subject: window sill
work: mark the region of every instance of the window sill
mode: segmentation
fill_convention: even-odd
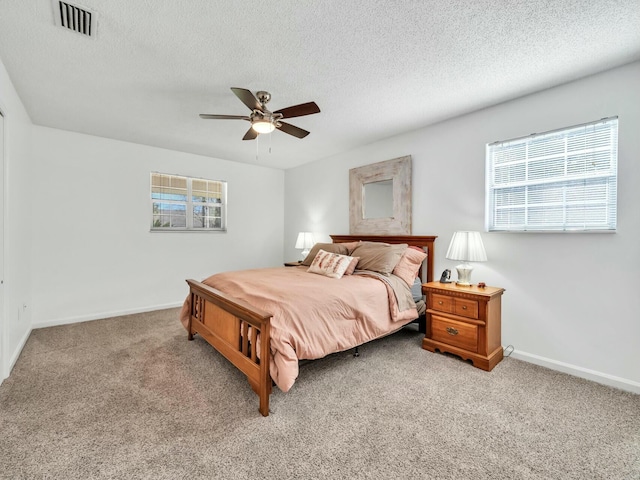
[[[181,229],[177,228],[173,228],[169,229],[170,228],[163,229],[161,228],[149,229],[149,233],[227,233],[227,229],[187,229],[185,228]]]
[[[493,230],[487,230],[487,233],[512,233],[517,234],[521,233],[532,234],[540,233],[547,234],[608,234],[613,234],[617,233],[617,230],[605,229],[577,230],[570,229],[560,230],[505,230],[501,230],[495,229]]]

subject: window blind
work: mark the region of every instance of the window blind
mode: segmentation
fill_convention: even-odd
[[[612,117],[585,124],[515,139],[488,144],[486,148],[486,226],[488,231],[616,231],[618,117]]]

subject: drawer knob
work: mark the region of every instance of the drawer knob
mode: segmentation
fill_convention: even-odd
[[[462,308],[463,310],[467,310],[467,306],[465,305],[463,305]]]
[[[443,305],[443,301],[438,301],[438,303],[439,305]]]
[[[452,327],[447,327],[446,329],[447,333],[454,336],[458,334],[459,333],[458,330]]]

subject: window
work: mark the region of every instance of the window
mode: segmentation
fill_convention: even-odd
[[[616,231],[616,221],[618,118],[612,117],[586,124],[516,139],[488,144],[486,150],[486,226],[488,231]]]
[[[226,231],[226,182],[157,173],[151,173],[151,195],[152,209],[151,230],[157,230]]]

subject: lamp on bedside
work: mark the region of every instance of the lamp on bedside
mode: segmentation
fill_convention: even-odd
[[[446,255],[446,259],[462,261],[462,263],[456,266],[458,277],[457,285],[470,286],[470,276],[473,269],[469,262],[487,261],[486,252],[479,232],[467,231],[459,231],[454,233]]]
[[[310,232],[299,232],[295,246],[296,249],[303,249],[301,255],[302,255],[301,260],[304,260],[309,253],[310,249],[314,246],[315,242],[314,235]]]

